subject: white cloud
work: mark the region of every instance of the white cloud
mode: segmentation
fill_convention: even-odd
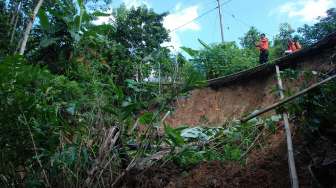
[[[109,14],[106,16],[101,16],[97,17],[97,19],[92,22],[92,23],[96,25],[109,24],[113,24],[115,22],[115,18],[112,13],[113,13],[113,10],[111,9],[108,10],[103,13]]]
[[[197,31],[201,29],[201,26],[195,21],[191,21],[193,20],[199,16],[198,13],[199,7],[197,6],[193,6],[186,8],[182,10],[181,7],[182,6],[179,2],[179,4],[177,4],[175,8],[176,12],[174,12],[165,17],[164,21],[163,22],[164,27],[170,31],[171,42],[163,44],[165,45],[163,46],[172,46],[175,48],[171,50],[178,50],[181,45],[181,40],[179,34],[180,33],[184,31],[192,30],[193,31]],[[180,29],[175,31],[173,30],[177,28],[179,28]],[[187,24],[182,27],[180,27],[184,24]]]
[[[181,40],[178,34],[176,33],[178,32],[171,32],[170,35],[170,40],[171,38],[170,42],[166,42],[162,44],[163,47],[167,47],[172,51],[176,52],[180,50],[179,48],[182,46]]]
[[[175,11],[180,11],[182,7],[182,3],[180,2],[178,2],[175,7]]]
[[[101,16],[96,19],[98,20],[94,20],[92,23],[96,25],[109,24],[113,23],[115,21],[115,17],[112,15],[108,16]]]
[[[125,4],[127,8],[136,7],[138,7],[144,5],[148,7],[150,7],[149,3],[145,0],[123,0],[123,1]]]
[[[184,26],[180,29],[180,31],[191,30],[200,30],[200,26],[196,21],[192,21],[191,23],[190,21],[198,17],[198,6],[192,6],[190,7],[184,9],[184,10],[173,13],[166,16],[163,23],[166,28],[170,30],[172,30],[188,22],[190,23]],[[178,9],[180,5],[177,5],[177,7]]]
[[[335,0],[297,0],[295,1],[290,1],[284,4],[279,7],[278,8],[281,14],[285,14],[290,18],[298,17],[302,20],[300,21],[309,22],[315,22],[318,17],[322,17],[326,16],[326,11],[330,8],[335,5]]]
[[[112,14],[112,8],[109,7],[109,10],[104,13],[110,14],[112,15],[106,16],[99,16],[97,20],[93,21],[93,24],[97,25],[113,23],[115,20],[114,16]],[[149,3],[145,0],[123,0],[123,2],[126,6],[129,9],[133,7],[137,7],[145,5],[145,6],[150,7]]]

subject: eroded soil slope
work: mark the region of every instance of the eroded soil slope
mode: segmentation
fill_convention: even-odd
[[[162,187],[177,188],[218,187],[232,187],[260,188],[277,187],[281,188],[290,187],[290,183],[287,158],[287,148],[283,131],[280,129],[276,134],[265,140],[253,151],[249,154],[245,165],[235,162],[223,162],[219,161],[205,162],[193,167],[187,169],[183,169],[170,163],[165,165],[159,164],[143,171],[132,171],[125,176],[124,183],[121,187]],[[197,89],[192,91],[189,96],[177,99],[174,103],[175,110],[169,118],[165,122],[175,127],[182,125],[197,126],[217,126],[233,119],[238,119],[245,114],[272,104],[278,100],[276,93],[276,85],[275,74],[272,75],[256,78],[240,83],[236,83],[230,86],[226,86],[216,90],[209,88]],[[296,164],[300,187],[315,187],[312,185],[317,185],[316,180],[328,187],[333,187],[336,183],[336,170],[330,171],[331,168],[324,168],[323,166],[329,158],[334,159],[332,156],[336,155],[336,146],[334,141],[326,145],[326,140],[323,136],[318,140],[314,140],[314,144],[305,142],[302,135],[297,129],[293,131],[293,141]],[[285,89],[294,92],[301,90],[303,85],[308,86],[312,84],[302,77],[308,73],[314,72],[313,75],[326,73],[336,66],[330,60],[330,52],[303,60],[303,63],[294,68],[301,72],[296,79],[290,78],[284,78]],[[317,80],[311,79],[310,82],[314,82]]]
[[[239,119],[244,114],[269,105],[275,102],[276,98],[272,91],[273,88],[268,86],[275,86],[276,83],[273,77],[262,78],[235,86],[230,86],[217,89],[207,88],[193,90],[188,97],[180,98],[175,101],[175,111],[171,116],[167,118],[166,123],[167,123],[174,127],[181,125],[186,125],[193,126],[198,125],[217,126],[233,119]]]
[[[275,73],[271,74],[255,76],[249,80],[233,83],[231,85],[222,87],[218,89],[206,88],[197,89],[190,92],[188,96],[177,99],[173,104],[174,110],[171,116],[166,119],[166,123],[174,127],[177,127],[182,125],[195,126],[218,126],[222,125],[226,122],[234,119],[238,119],[247,114],[270,105],[279,100],[277,93],[277,82]],[[316,76],[319,74],[323,74],[335,68],[335,63],[331,55],[335,52],[333,50],[328,50],[313,57],[303,57],[303,59],[299,61],[300,63],[292,67],[298,74],[296,78],[289,78],[291,75],[286,74],[282,75],[285,89],[288,92],[294,93],[302,89],[302,86],[310,86],[315,80],[311,79],[312,83],[306,83],[306,78],[307,74],[314,74],[311,76]]]

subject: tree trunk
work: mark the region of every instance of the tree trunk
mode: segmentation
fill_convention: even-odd
[[[15,19],[18,13],[18,9],[21,3],[21,2],[17,3],[16,4],[15,9],[13,11],[12,16],[8,23],[8,25],[13,25]],[[10,35],[10,33],[7,34]]]
[[[34,9],[33,14],[29,22],[28,23],[24,33],[23,38],[20,49],[19,54],[22,55],[24,54],[26,47],[26,46],[30,32],[32,28],[33,24],[35,20],[35,18],[44,1],[45,0],[39,0],[35,8]]]
[[[11,36],[10,41],[10,47],[12,45],[14,38],[16,30],[17,23],[18,23],[19,16],[18,14],[15,20],[14,25],[12,28]]]
[[[20,15],[20,12],[22,7],[21,4],[22,6],[21,1],[19,4],[16,12],[12,19],[16,18],[15,19],[15,22],[12,22],[11,20],[11,25],[13,25],[11,29],[11,32],[10,37],[11,35],[10,42],[10,46],[12,45],[14,38],[16,30],[16,29]]]

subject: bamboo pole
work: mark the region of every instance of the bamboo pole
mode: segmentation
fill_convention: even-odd
[[[336,78],[336,74],[322,81],[312,85],[309,87],[289,97],[279,101],[280,102],[275,103],[270,106],[265,108],[260,111],[259,111],[241,119],[241,122],[245,122],[263,114],[270,111],[291,101],[303,95],[320,86]]]
[[[291,132],[289,124],[288,115],[288,113],[284,111],[283,116],[287,143],[288,157],[288,162],[290,175],[292,188],[298,188],[299,186],[299,184],[296,170],[295,163],[293,148]],[[284,95],[283,91],[284,91],[283,85],[280,73],[280,70],[278,65],[276,65],[276,71],[278,83],[279,91],[280,95],[280,99],[284,99]]]

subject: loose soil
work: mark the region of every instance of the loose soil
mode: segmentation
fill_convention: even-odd
[[[275,86],[276,83],[273,77],[269,78],[261,78],[247,83],[243,83],[238,86],[230,86],[218,89],[207,88],[192,90],[188,97],[184,97],[177,99],[173,105],[175,110],[172,115],[166,119],[166,123],[173,127],[177,127],[181,125],[196,126],[201,125],[210,127],[213,126],[218,126],[228,121],[241,118],[244,114],[267,106],[275,102],[276,98],[272,92],[272,87],[268,86]]]
[[[165,187],[169,188],[226,187],[244,187],[249,188],[253,187],[264,188],[270,187],[281,188],[290,187],[290,182],[287,158],[287,147],[283,130],[279,130],[276,134],[272,136],[261,144],[248,155],[246,164],[242,164],[235,162],[225,162],[219,161],[205,162],[193,167],[187,169],[183,169],[171,163],[163,166],[157,165],[143,171],[131,170],[124,178],[120,187],[132,187],[161,188]],[[209,127],[220,126],[231,120],[240,118],[246,114],[265,107],[276,102],[279,98],[275,95],[276,85],[275,75],[271,75],[218,89],[206,88],[193,90],[187,97],[181,97],[174,102],[174,111],[171,116],[167,118],[165,122],[173,127],[178,127],[182,125],[195,126],[205,126]],[[322,179],[322,186],[327,187],[336,187],[336,167],[321,168],[328,157],[333,160],[336,159],[336,141],[326,144],[326,140],[321,139],[312,144],[307,144],[304,140],[302,135],[296,130],[293,135],[293,142],[295,153],[295,159],[298,176],[301,187],[315,187],[318,179]],[[326,53],[306,60],[298,67],[307,71],[327,72],[333,65],[328,63],[331,57]],[[285,80],[285,87],[293,92],[297,92],[304,81],[303,79],[291,80]],[[324,176],[329,178],[323,181]],[[335,161],[331,164],[335,165]]]
[[[174,188],[221,187],[247,187],[245,188],[256,187],[260,188],[267,187],[277,187],[281,188],[290,187],[290,182],[287,159],[287,147],[286,147],[284,134],[281,129],[277,134],[271,136],[265,148],[260,147],[250,153],[247,160],[247,164],[240,164],[236,162],[225,162],[219,161],[205,162],[189,169],[182,169],[172,164],[166,165],[162,168],[158,167],[153,167],[141,172],[133,171],[128,174],[125,179],[127,183],[125,183],[124,187],[161,187]],[[310,160],[303,147],[301,147],[302,139],[297,135],[294,140],[294,145],[297,146],[295,156],[298,174],[300,182],[300,187],[312,187],[312,179],[309,173],[308,166]]]
[[[178,127],[183,125],[194,126],[200,126],[215,127],[220,126],[234,119],[239,119],[245,115],[259,109],[265,108],[279,100],[279,98],[276,94],[277,86],[277,81],[274,74],[273,74],[256,77],[250,80],[241,81],[228,86],[222,87],[218,89],[207,88],[197,89],[190,92],[188,96],[178,98],[172,105],[173,109],[172,115],[167,118],[165,122],[166,123],[173,127]],[[294,68],[301,71],[297,79],[287,79],[283,78],[283,82],[285,89],[293,93],[297,92],[302,89],[302,85],[309,85],[313,83],[305,83],[302,70],[312,73],[312,71],[325,73],[335,68],[335,64],[331,63],[331,58],[330,54],[334,52],[332,51],[326,51],[316,56],[305,59]]]

